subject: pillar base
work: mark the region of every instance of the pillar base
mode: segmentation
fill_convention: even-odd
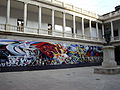
[[[120,67],[114,67],[110,68],[98,67],[99,68],[94,68],[94,73],[97,74],[120,74]]]
[[[114,46],[104,46],[103,49],[103,58],[102,67],[107,68],[117,67],[117,63],[116,63],[115,59],[114,55],[115,57],[114,52]]]

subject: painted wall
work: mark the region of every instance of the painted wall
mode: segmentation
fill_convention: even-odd
[[[0,67],[11,66],[33,66],[40,65],[38,66],[51,65],[69,64],[73,64],[90,63],[98,63],[102,61],[102,47],[98,46],[81,45],[79,44],[65,43],[59,42],[61,43],[55,42],[42,42],[32,41],[16,40],[0,39]]]

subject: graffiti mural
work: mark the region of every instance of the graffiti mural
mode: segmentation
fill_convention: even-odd
[[[11,66],[39,66],[52,65],[69,64],[73,64],[90,63],[97,63],[102,62],[102,47],[96,46],[88,46],[76,44],[60,43],[41,42],[33,41],[15,40],[2,40],[4,39],[0,40],[0,67]]]

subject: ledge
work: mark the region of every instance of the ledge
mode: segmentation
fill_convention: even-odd
[[[107,68],[99,67],[98,68],[94,68],[94,73],[97,74],[110,74],[108,75],[115,74],[120,74],[120,67]]]
[[[6,35],[19,36],[26,37],[39,38],[46,39],[59,40],[65,41],[76,42],[88,43],[99,44],[103,45],[104,43],[100,41],[87,40],[83,39],[79,40],[81,39],[68,38],[62,37],[52,36],[48,35],[47,37],[47,35],[43,35],[31,34],[24,33],[22,32],[23,33],[14,32],[4,31],[0,31],[1,36],[2,35]]]

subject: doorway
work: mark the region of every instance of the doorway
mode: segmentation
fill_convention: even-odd
[[[115,46],[115,61],[116,61],[119,66],[120,64],[120,46]]]

